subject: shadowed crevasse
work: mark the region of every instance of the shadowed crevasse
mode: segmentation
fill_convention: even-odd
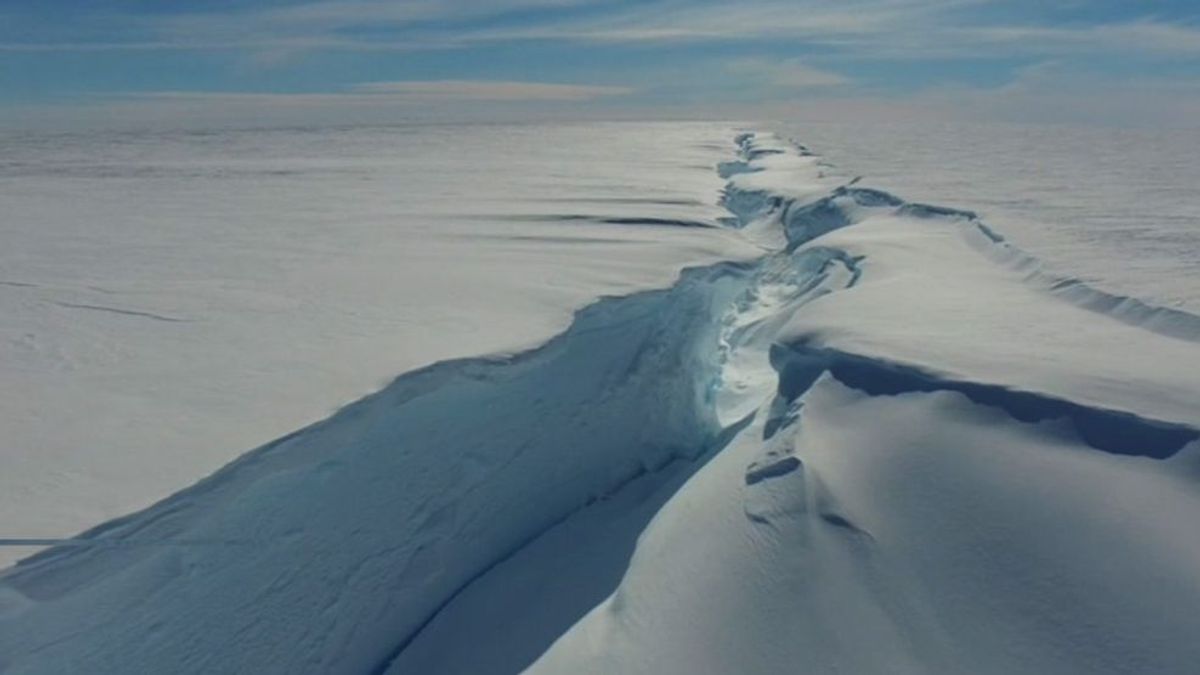
[[[1115,454],[1163,459],[1171,458],[1186,445],[1200,438],[1200,431],[1184,425],[1149,419],[1122,411],[1100,409],[1036,393],[1016,390],[993,384],[946,379],[920,369],[826,348],[817,348],[797,343],[775,346],[771,352],[772,364],[780,374],[779,396],[788,403],[803,394],[822,373],[827,372],[845,385],[873,396],[892,396],[906,393],[948,391],[960,393],[976,404],[997,408],[1019,421],[1033,423],[1049,420],[1068,421],[1084,443],[1095,449]]]

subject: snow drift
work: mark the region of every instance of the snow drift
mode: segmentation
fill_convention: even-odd
[[[328,419],[255,450],[190,489],[24,561],[0,579],[0,667],[4,672],[685,673],[851,672],[856,673],[1186,673],[1200,658],[1200,541],[1193,535],[1200,508],[1200,336],[1193,315],[1106,298],[1079,281],[1052,279],[967,212],[911,203],[886,192],[836,181],[811,151],[772,135],[746,133],[736,139],[737,158],[721,165],[729,226],[768,251],[758,260],[689,268],[670,289],[603,299],[577,313],[569,329],[543,346],[516,356],[449,361],[410,373]]]

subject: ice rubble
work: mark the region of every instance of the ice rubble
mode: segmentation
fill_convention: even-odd
[[[738,161],[721,165],[732,221],[749,239],[777,247],[758,261],[688,269],[671,289],[602,300],[578,313],[568,330],[542,347],[513,357],[457,360],[415,371],[327,420],[254,451],[183,493],[38,555],[8,573],[0,587],[0,663],[13,673],[103,672],[620,673],[932,672],[1185,673],[1200,657],[1198,499],[1200,346],[1185,320],[1164,323],[1067,297],[1022,266],[1006,265],[973,214],[917,204],[855,184],[835,186],[811,152],[768,134],[743,134]]]

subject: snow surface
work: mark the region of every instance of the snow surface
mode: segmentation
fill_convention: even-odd
[[[0,175],[0,415],[0,539],[53,539],[148,505],[218,468],[248,449],[299,428],[380,387],[390,376],[448,358],[529,348],[564,330],[576,309],[599,297],[669,286],[682,267],[760,254],[724,229],[674,227],[672,223],[713,225],[727,213],[716,204],[723,183],[711,167],[728,156],[725,125],[620,124],[579,126],[414,127],[202,133],[3,137]],[[33,549],[0,548],[0,564]]]
[[[628,571],[615,592],[558,640],[528,673],[791,672],[912,673],[1191,673],[1200,653],[1192,636],[1200,626],[1200,539],[1195,538],[1200,460],[1195,402],[1200,380],[1196,335],[1173,329],[1171,338],[1092,306],[1089,310],[996,259],[994,242],[969,214],[906,204],[885,192],[837,190],[823,204],[780,205],[766,215],[792,234],[797,254],[831,248],[844,252],[861,272],[854,282],[789,313],[787,325],[775,331],[771,359],[779,374],[754,422],[671,497],[640,538]],[[778,138],[757,143],[780,148]]]
[[[899,120],[873,124],[802,121],[773,125],[817,149],[841,174],[868,176],[872,185],[912,199],[978,211],[991,226],[1062,274],[1083,279],[1105,290],[1200,315],[1200,203],[1200,135],[1193,130],[1063,125],[952,123],[941,120]]]
[[[328,418],[252,451],[185,491],[28,558],[0,577],[0,671],[8,673],[748,673],[1190,673],[1200,658],[1200,541],[1194,534],[1200,511],[1200,318],[1056,272],[971,212],[917,203],[842,176],[806,148],[770,133],[741,133],[716,125],[684,125],[649,152],[710,162],[694,185],[723,185],[724,214],[706,206],[702,228],[692,216],[632,201],[608,225],[618,238],[638,232],[672,250],[729,259],[667,268],[674,285],[599,299],[577,312],[558,336],[526,352],[445,361],[412,371]],[[675,174],[651,168],[638,175],[637,190],[674,181]],[[555,236],[577,225],[556,213]]]

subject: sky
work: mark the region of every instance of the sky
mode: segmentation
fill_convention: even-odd
[[[962,119],[1186,126],[1200,119],[1200,3],[1193,0],[744,0],[265,0],[254,2],[227,0],[0,0],[0,126],[91,126],[232,125],[564,118],[781,118],[793,116],[876,119],[936,115]]]

